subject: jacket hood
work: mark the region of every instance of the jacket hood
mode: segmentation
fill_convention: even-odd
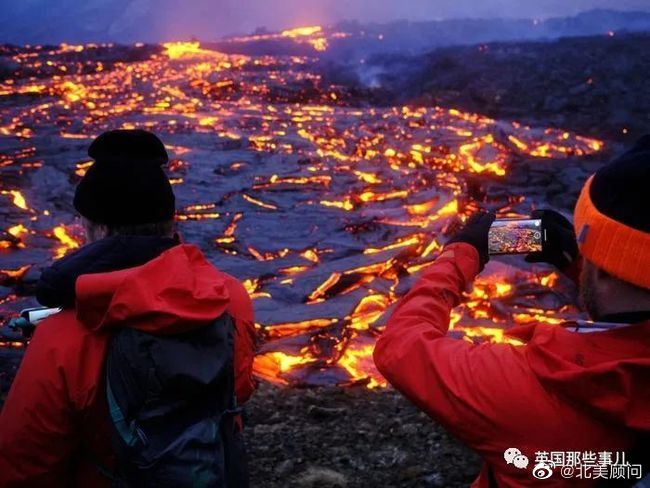
[[[605,420],[637,430],[650,431],[650,320],[636,324],[626,325],[599,332],[583,333],[573,332],[562,327],[544,324],[520,329],[514,335],[528,342],[525,354],[532,369],[543,385],[563,398],[581,408],[587,413],[600,416]]]
[[[224,275],[208,262],[199,249],[192,245],[178,245],[164,252],[158,257],[141,266],[108,273],[81,275],[76,282],[76,305],[77,319],[93,331],[112,327],[132,327],[149,333],[174,334],[185,332],[207,325],[225,312],[230,302]]]
[[[95,242],[64,258],[43,272],[37,291],[39,301],[48,306],[75,307],[77,319],[85,326],[95,331],[113,327],[133,327],[148,333],[173,334],[185,332],[206,325],[224,313],[230,303],[225,274],[221,273],[210,263],[196,246],[179,244],[177,240],[169,238],[130,236],[115,236]]]

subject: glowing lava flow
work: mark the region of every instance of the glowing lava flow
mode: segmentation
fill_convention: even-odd
[[[53,228],[53,235],[60,243],[59,247],[56,248],[55,253],[55,259],[59,259],[66,255],[69,252],[80,247],[80,242],[76,239],[71,236],[65,226],[60,225]]]
[[[14,205],[19,208],[24,210],[28,209],[26,201],[24,197],[20,191],[16,190],[0,190],[0,194],[10,196]]]
[[[535,128],[442,107],[368,107],[344,86],[326,84],[318,70],[318,53],[346,34],[315,26],[225,40],[225,44],[273,41],[295,44],[304,55],[248,55],[220,53],[199,42],[171,42],[161,46],[63,45],[56,47],[5,47],[0,56],[18,67],[13,76],[0,82],[0,138],[0,201],[9,221],[0,231],[0,251],[8,287],[20,281],[28,266],[60,258],[80,246],[69,209],[73,186],[90,166],[85,150],[94,136],[110,128],[144,128],[160,134],[172,158],[167,170],[178,198],[177,226],[182,235],[201,246],[208,258],[242,280],[255,305],[259,333],[264,341],[254,367],[259,377],[287,385],[340,384],[360,383],[372,388],[385,383],[372,364],[371,351],[391,309],[413,282],[415,275],[434,261],[451,230],[480,206],[488,206],[503,215],[526,215],[537,202],[529,200],[524,190],[486,200],[476,182],[498,184],[524,158],[542,166],[549,160],[593,154],[603,149],[603,142],[554,129]],[[544,269],[491,264],[462,305],[452,312],[452,335],[474,341],[517,342],[503,334],[510,324],[555,323],[577,314],[566,282]],[[13,292],[0,306],[5,315],[33,302]]]

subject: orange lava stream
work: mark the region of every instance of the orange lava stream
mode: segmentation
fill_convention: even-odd
[[[305,317],[259,325],[259,332],[267,341],[254,363],[257,376],[281,384],[300,384],[304,375],[335,370],[339,384],[361,383],[371,388],[386,385],[372,363],[372,349],[392,307],[406,290],[414,275],[429,266],[440,251],[450,228],[465,219],[478,205],[467,198],[467,177],[500,180],[515,161],[589,155],[603,150],[603,142],[559,130],[534,128],[443,107],[356,107],[346,103],[349,96],[342,87],[326,85],[314,67],[315,57],[225,54],[198,42],[170,42],[140,61],[118,61],[110,67],[102,61],[84,61],[74,57],[117,48],[111,45],[62,45],[52,49],[39,47],[18,52],[10,58],[24,68],[44,73],[40,76],[0,81],[0,96],[22,101],[14,107],[0,109],[0,136],[38,147],[51,139],[83,145],[107,128],[145,128],[161,134],[173,159],[167,169],[175,187],[196,199],[183,202],[176,219],[180,228],[194,230],[200,225],[212,225],[209,237],[202,240],[237,263],[260,265],[260,275],[245,275],[244,285],[257,306],[306,288],[297,302],[277,302],[277,308],[301,305]],[[519,343],[505,334],[508,324],[557,323],[577,313],[574,306],[530,306],[529,299],[553,295],[562,278],[543,269],[516,269],[491,264],[451,317],[451,333],[468,340]],[[31,238],[49,237],[54,260],[81,246],[72,225],[49,225],[47,232],[34,228],[51,213],[30,191],[28,207],[23,188],[6,187],[3,182],[0,193],[18,217],[5,227],[0,242],[0,253],[21,252],[29,248]],[[317,213],[313,222],[302,222],[306,228],[320,226],[320,220],[336,220],[350,242],[363,244],[363,250],[329,261],[339,250],[305,238],[303,242],[247,242],[251,214],[263,220],[278,213],[286,220],[301,219],[305,208]],[[204,152],[233,154],[226,164],[210,166],[225,181],[236,179],[237,211],[223,210],[222,196],[207,185],[202,193],[192,193],[197,159]],[[272,34],[232,38],[227,42],[240,43],[283,39],[310,49],[314,56],[327,49],[335,38],[347,36],[315,25]],[[21,171],[38,170],[33,148],[0,155],[0,167],[22,163]],[[78,159],[69,166],[71,182],[83,176],[92,162]],[[520,194],[499,210],[502,215],[516,215],[526,199]],[[28,267],[1,271],[7,279],[19,279]],[[270,160],[283,160],[283,164],[262,175],[261,166]],[[363,241],[364,232],[379,228],[373,240]],[[335,315],[330,304],[339,306],[339,315]]]

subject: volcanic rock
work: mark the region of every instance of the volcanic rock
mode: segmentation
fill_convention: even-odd
[[[299,477],[297,481],[298,486],[306,488],[345,488],[348,484],[347,478],[342,474],[331,469],[319,467],[310,467],[303,473]]]

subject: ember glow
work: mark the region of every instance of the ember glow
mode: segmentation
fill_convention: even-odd
[[[468,186],[506,178],[512,165],[528,158],[543,166],[546,159],[594,154],[603,148],[602,142],[555,129],[532,128],[443,107],[372,107],[359,100],[346,87],[325,84],[316,68],[317,53],[327,49],[331,34],[318,27],[308,27],[232,40],[239,43],[276,39],[312,46],[313,57],[289,55],[228,55],[196,42],[174,42],[161,46],[63,45],[56,47],[1,48],[0,55],[18,66],[13,76],[0,82],[0,200],[6,219],[0,237],[3,281],[9,286],[22,278],[32,266],[41,267],[81,246],[80,231],[70,211],[74,185],[90,166],[85,151],[92,138],[108,128],[144,128],[156,132],[166,143],[172,160],[167,170],[177,192],[179,230],[188,241],[197,243],[220,268],[242,279],[255,304],[259,332],[265,340],[254,366],[259,377],[285,385],[344,384],[360,383],[372,387],[386,384],[374,368],[370,352],[392,306],[440,252],[450,230],[479,207]],[[506,266],[497,262],[491,264],[462,305],[452,312],[452,335],[468,340],[518,343],[504,335],[506,324],[542,321],[554,324],[577,313],[563,279],[544,268]],[[535,204],[519,193],[488,202],[504,216],[527,215]],[[4,316],[34,303],[31,297],[11,294],[0,306]]]

